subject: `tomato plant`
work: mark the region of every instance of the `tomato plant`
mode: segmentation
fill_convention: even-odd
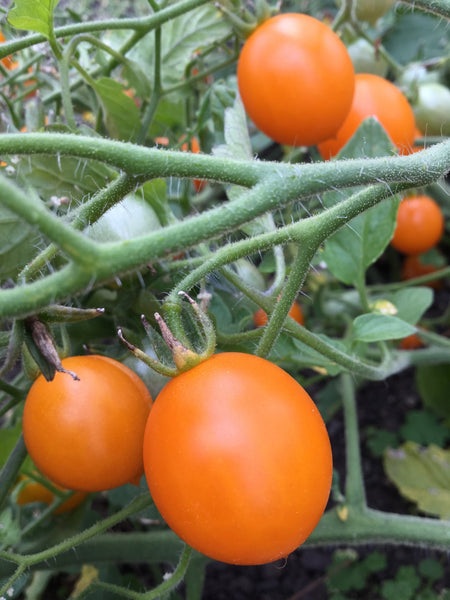
[[[185,541],[201,553],[221,561],[237,564],[261,564],[285,557],[303,542],[316,526],[325,508],[330,490],[332,469],[332,456],[327,432],[316,406],[303,388],[284,371],[269,361],[250,355],[230,352],[218,354],[170,381],[157,397],[146,427],[144,443],[144,461],[146,478],[155,504],[170,527]]]
[[[294,146],[313,145],[330,137],[339,129],[351,106],[354,88],[354,70],[348,51],[336,34],[322,22],[307,15],[286,13],[269,19],[256,29],[245,43],[240,54],[237,67],[238,87],[246,112],[260,130],[275,141]]]
[[[23,475],[19,477],[19,483],[21,483],[21,488],[17,495],[17,504],[23,506],[37,502],[41,502],[51,506],[55,499],[55,494],[47,487],[41,483]],[[87,496],[87,492],[78,491],[74,493],[57,508],[54,510],[54,514],[58,515],[72,510],[79,506]],[[68,492],[69,490],[53,484],[51,484],[62,492]]]
[[[194,135],[190,140],[190,142],[184,142],[181,147],[181,151],[190,151],[196,154],[200,152],[200,146],[198,138]],[[199,193],[199,192],[203,190],[206,184],[206,180],[194,179],[193,178],[192,182],[195,192]]]
[[[422,194],[418,195],[408,196],[403,199],[399,206],[397,216],[397,222],[391,244],[396,250],[408,255],[418,255],[426,252],[435,246],[440,240],[444,230],[444,219],[442,211],[438,203],[430,197]]]
[[[78,382],[66,373],[57,373],[52,382],[47,382],[42,375],[33,383],[26,400],[23,417],[23,430],[25,443],[31,458],[41,472],[52,481],[65,488],[83,491],[97,491],[110,489],[128,483],[138,483],[143,471],[142,456],[142,444],[145,425],[150,409],[151,397],[143,382],[127,367],[112,359],[96,355],[70,357],[62,361],[64,368],[75,372],[79,378]]]
[[[1,62],[6,69],[11,70],[17,67],[18,63],[17,62],[13,60],[11,56],[7,56],[3,58],[2,57]],[[0,29],[0,44],[1,44],[7,41],[2,31]]]
[[[323,159],[328,159],[336,155],[350,139],[364,119],[373,116],[382,124],[390,138],[401,154],[408,154],[414,145],[415,131],[415,120],[413,111],[407,99],[401,91],[392,83],[383,78],[373,74],[364,74],[360,73],[355,76],[355,92],[351,108],[342,125],[335,135],[318,145],[318,149]]]
[[[287,316],[289,316],[302,325],[304,325],[304,317],[302,309],[298,302],[294,302]],[[260,327],[266,325],[268,321],[268,317],[266,312],[260,307],[253,315],[253,321],[256,327]]]
[[[424,346],[424,344],[420,337],[416,334],[411,334],[401,340],[398,347],[403,350],[413,350],[418,349]]]

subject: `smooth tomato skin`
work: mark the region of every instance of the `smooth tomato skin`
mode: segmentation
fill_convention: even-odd
[[[393,237],[390,242],[393,247],[400,252],[407,255],[418,255],[426,252],[435,246],[441,239],[444,229],[444,218],[440,205],[430,197],[425,195],[408,196],[402,200],[399,206],[397,216],[397,222]]]
[[[52,382],[47,382],[42,375],[32,384],[25,403],[23,417],[23,431],[26,447],[37,468],[49,479],[62,487],[73,490],[91,492],[111,489],[127,483],[138,483],[143,471],[142,446],[145,427],[152,401],[149,391],[139,377],[129,368],[110,358],[96,355],[68,357],[62,361],[64,368],[75,372],[81,380],[76,381],[68,374],[57,372]]]
[[[375,74],[360,73],[355,75],[355,91],[351,107],[342,125],[334,136],[317,145],[319,152],[323,159],[328,159],[334,156],[341,150],[354,134],[363,120],[371,116],[376,117],[386,131],[394,145],[398,148],[400,154],[409,154],[414,145],[416,125],[413,111],[406,97],[394,84]]]
[[[238,87],[246,112],[258,128],[269,137],[280,143],[295,146],[310,146],[331,137],[340,127],[351,105],[354,88],[354,68],[346,47],[335,33],[321,21],[304,14],[286,13],[270,18],[255,30],[245,42],[240,54],[237,67]]]
[[[305,324],[303,312],[298,302],[294,302],[288,314],[292,318],[301,325]],[[253,321],[256,327],[260,327],[266,325],[268,321],[268,317],[266,312],[260,307],[253,315]]]
[[[406,350],[413,350],[421,348],[425,345],[421,339],[417,334],[411,334],[400,341],[399,346],[398,344],[399,349]]]
[[[250,355],[231,352],[216,355],[170,381],[156,399],[147,424],[144,442],[144,463],[147,482],[154,501],[163,518],[179,537],[198,551],[215,560],[241,565],[264,564],[286,556],[304,542],[320,520],[328,500],[332,474],[332,455],[327,431],[317,408],[305,390],[287,373],[269,361]]]
[[[17,496],[17,505],[22,506],[36,502],[42,502],[50,506],[54,501],[55,498],[53,492],[39,482],[33,481],[30,477],[21,476],[20,480],[27,479],[28,481],[19,492]],[[88,494],[87,492],[77,491],[57,508],[54,512],[55,515],[66,513],[74,509],[84,501]],[[53,485],[65,492],[69,491],[54,484]]]

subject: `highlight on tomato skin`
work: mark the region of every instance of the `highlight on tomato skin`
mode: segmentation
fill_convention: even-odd
[[[62,360],[62,367],[77,374],[80,380],[74,380],[70,374],[57,372],[53,380],[48,383],[41,374],[33,383],[26,398],[23,414],[23,432],[25,444],[32,461],[44,476],[61,487],[77,491],[91,492],[108,490],[129,483],[138,484],[143,473],[142,445],[146,423],[152,402],[151,395],[142,380],[130,369],[121,363],[108,357],[96,355],[70,357]]]
[[[247,114],[260,131],[278,143],[295,146],[312,146],[334,135],[344,120],[351,106],[355,79],[353,64],[347,49],[341,40],[326,24],[311,16],[295,13],[283,13],[267,19],[250,35],[242,47],[237,66],[237,77],[240,96]]]
[[[393,237],[390,242],[393,247],[400,252],[407,255],[417,255],[425,253],[437,245],[443,235],[445,223],[442,211],[438,203],[432,198],[424,194],[418,194],[416,195],[406,196],[400,203],[397,214],[397,222]]]
[[[369,117],[376,117],[388,134],[393,144],[397,147],[400,154],[409,154],[414,145],[416,128],[413,110],[406,97],[394,84],[375,74],[364,74],[360,73],[355,75],[355,91],[351,107],[345,119],[335,135],[317,145],[318,150],[323,159],[327,160],[335,156],[345,145],[350,139],[364,120]]]
[[[325,509],[331,488],[332,468],[331,446],[325,425],[315,404],[298,382],[279,367],[267,360],[247,354],[230,352],[217,354],[173,379],[165,386],[156,399],[147,423],[144,442],[144,462],[146,479],[154,502],[165,521],[179,537],[196,550],[213,559],[237,565],[252,565],[268,563],[287,556],[305,541],[317,525]]]

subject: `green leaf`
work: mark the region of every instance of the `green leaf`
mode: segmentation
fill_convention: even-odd
[[[419,393],[425,406],[434,411],[437,415],[446,419],[450,426],[450,404],[449,400],[450,380],[450,370],[448,364],[441,365],[426,365],[418,367],[416,371],[416,382]]]
[[[398,446],[398,437],[396,433],[375,427],[369,426],[366,431],[367,438],[366,440],[366,444],[373,456],[378,457],[382,457],[386,449]]]
[[[331,272],[341,281],[348,285],[352,285],[362,280],[366,270],[383,252],[389,243],[394,232],[399,198],[393,197],[373,207],[352,220],[346,225],[326,240],[322,256]],[[351,139],[339,154],[339,158],[351,158],[372,157],[389,155],[392,150],[392,144],[382,126],[372,117],[364,121]],[[345,199],[359,189],[353,188],[349,190],[324,194],[323,199],[325,206],[331,206]]]
[[[383,44],[387,51],[400,63],[405,64],[415,61],[421,61],[438,56],[448,55],[448,50],[449,46],[447,25],[446,21],[433,15],[416,12],[409,12],[401,16],[383,38]]]
[[[8,21],[14,28],[41,33],[48,39],[50,37],[53,27],[53,12],[60,0],[15,0],[13,8],[8,12]]]
[[[25,222],[16,214],[0,204],[0,281],[3,282],[8,278],[14,278],[18,273],[32,258],[36,251],[36,246],[41,238],[38,231],[30,225]]]
[[[444,570],[441,564],[436,560],[432,558],[427,558],[420,561],[418,569],[421,575],[431,581],[435,581],[441,579],[444,574]]]
[[[230,24],[212,4],[208,4],[179,16],[165,23],[161,29],[161,71],[163,89],[178,84],[185,76],[186,69],[196,53],[223,38],[230,32],[231,28]],[[153,81],[154,65],[154,35],[152,31],[142,39],[129,54],[129,58],[141,65],[150,81]]]
[[[11,546],[17,543],[20,539],[21,534],[19,525],[17,521],[13,519],[13,512],[11,508],[5,508],[0,514],[0,547],[6,547]]]
[[[113,138],[125,141],[132,141],[135,139],[140,127],[140,118],[139,111],[133,99],[124,93],[124,88],[122,84],[110,78],[103,77],[97,80],[93,86],[99,98],[103,111],[104,121],[109,133]]]
[[[433,290],[427,287],[409,287],[397,291],[385,297],[388,300],[397,308],[398,312],[396,316],[406,322],[415,325],[420,319],[433,302],[434,295]]]
[[[400,433],[404,440],[412,441],[424,445],[433,443],[443,448],[445,443],[450,437],[450,428],[439,422],[436,416],[432,413],[422,410],[417,410],[407,412],[405,424],[400,429]]]
[[[402,495],[417,504],[419,509],[425,513],[438,516],[442,519],[450,519],[450,450],[444,450],[435,445],[424,448],[413,442],[407,442],[396,450],[387,450],[384,456],[384,468],[388,477],[397,487]]]
[[[420,579],[416,573],[414,567],[409,565],[407,566],[401,566],[398,570],[395,579],[384,582],[381,589],[381,594],[384,599],[389,600],[397,600],[400,598],[403,600],[413,600],[415,593],[418,589],[421,583]]]
[[[353,322],[353,335],[355,340],[367,342],[372,342],[395,339],[401,339],[417,331],[412,325],[394,316],[378,314],[364,314],[357,317]]]

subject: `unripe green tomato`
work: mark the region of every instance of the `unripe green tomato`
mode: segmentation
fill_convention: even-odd
[[[426,135],[438,135],[450,136],[450,90],[444,85],[437,83],[426,83],[419,86],[417,100],[413,106],[417,127]]]
[[[439,78],[439,75],[437,71],[428,71],[424,65],[420,63],[411,63],[410,65],[406,66],[402,73],[396,82],[398,86],[407,90],[411,89],[414,93],[414,87],[424,83],[437,82]]]
[[[394,4],[395,0],[354,0],[354,4],[356,4],[356,16],[359,21],[365,21],[371,24],[375,24],[377,20],[387,12]],[[342,3],[342,0],[335,0],[335,3],[340,7]]]
[[[355,73],[370,73],[375,74],[381,77],[385,77],[388,71],[388,64],[384,58],[378,54],[377,54],[375,49],[365,38],[359,38],[347,47],[349,53],[355,69]]]
[[[98,242],[111,242],[128,240],[148,233],[161,228],[161,225],[156,214],[152,208],[145,200],[133,195],[129,195],[121,202],[117,204],[100,217],[98,221],[89,226],[86,230],[88,236]]]

